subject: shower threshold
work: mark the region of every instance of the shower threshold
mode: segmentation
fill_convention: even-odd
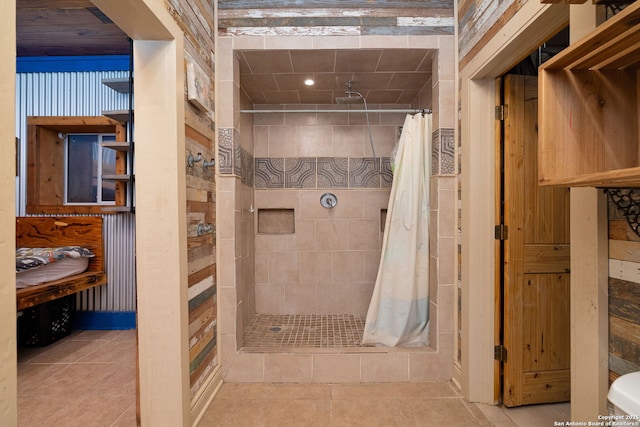
[[[336,314],[320,315],[312,314],[276,315],[256,314],[244,331],[243,350],[247,351],[256,350],[309,349],[329,349],[360,348],[364,329],[365,317],[351,314]]]

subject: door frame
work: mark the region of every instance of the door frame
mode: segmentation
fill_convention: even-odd
[[[496,297],[495,286],[497,261],[494,236],[496,191],[495,172],[495,79],[520,62],[523,58],[566,25],[569,18],[569,6],[565,4],[541,4],[537,2],[527,2],[504,26],[460,71],[460,136],[462,148],[462,304],[461,332],[462,336],[462,360],[460,382],[464,396],[468,401],[496,404],[496,364],[493,353],[496,337]]]
[[[137,184],[136,203],[138,226],[136,230],[137,250],[138,343],[140,362],[140,408],[143,425],[192,425],[189,386],[186,235],[186,191],[184,167],[184,86],[183,33],[162,2],[155,0],[92,0],[95,4],[134,40],[136,110],[136,178]],[[0,66],[1,81],[0,101],[3,113],[0,117],[0,192],[4,202],[0,207],[0,250],[3,267],[10,261],[9,253],[15,246],[15,72],[15,0],[7,4],[7,12],[0,17],[0,37],[4,42],[0,48],[6,59]],[[0,268],[0,341],[4,344],[0,349],[0,418],[8,426],[17,424],[17,395],[15,305],[15,277],[11,267]],[[158,262],[168,258],[174,262]]]
[[[465,398],[470,401],[495,404],[494,362],[493,357],[495,304],[494,279],[495,265],[493,229],[495,192],[494,167],[494,134],[492,125],[495,90],[494,79],[520,61],[517,52],[529,52],[568,23],[570,10],[593,8],[591,4],[578,5],[526,2],[521,8],[459,71],[459,97],[460,139],[462,150],[462,223],[461,258],[462,316],[460,324],[462,339],[462,357],[460,371],[456,372]],[[571,413],[574,420],[586,420],[606,408],[607,367],[606,302],[607,287],[606,272],[606,200],[597,189],[583,188],[571,191],[571,226],[584,230],[572,236],[571,270],[575,273],[584,269],[591,277],[578,277],[576,273],[572,275],[571,309],[572,389],[581,392],[571,396]],[[575,360],[580,349],[586,346],[591,350],[579,360]],[[572,29],[583,22],[572,12]],[[585,310],[589,303],[597,304],[590,310]],[[577,283],[579,279],[585,279],[584,283]],[[598,315],[594,316],[592,310],[596,310]]]

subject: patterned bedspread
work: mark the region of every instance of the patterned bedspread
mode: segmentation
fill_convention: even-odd
[[[94,257],[95,256],[89,249],[78,246],[64,246],[66,247],[46,248],[18,248],[16,251],[16,272],[18,273],[29,269],[36,268],[66,258]]]

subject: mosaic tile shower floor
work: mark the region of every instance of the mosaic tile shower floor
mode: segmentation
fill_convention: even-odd
[[[244,332],[244,348],[331,348],[360,347],[364,329],[365,317],[347,314],[333,315],[273,315],[257,314],[252,320]]]

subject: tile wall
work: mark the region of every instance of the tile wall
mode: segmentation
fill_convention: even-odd
[[[370,115],[371,131],[376,157],[372,156],[366,119],[363,113],[268,113],[254,114],[255,206],[256,210],[286,208],[293,209],[295,214],[295,232],[290,234],[256,233],[256,312],[263,314],[366,314],[376,278],[381,248],[383,211],[387,208],[392,178],[390,156],[400,134],[405,115],[401,113],[376,113],[373,105]],[[326,191],[335,194],[339,203],[332,209],[321,207],[320,198]]]

